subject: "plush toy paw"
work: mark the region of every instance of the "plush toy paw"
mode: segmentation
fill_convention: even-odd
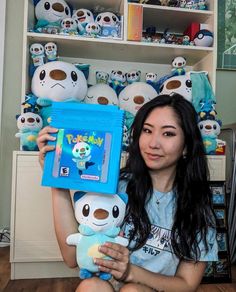
[[[111,279],[112,277],[113,276],[109,273],[102,272],[99,274],[99,278],[106,281]]]
[[[80,269],[79,276],[81,279],[85,279],[90,278],[92,277],[92,273],[85,269]]]

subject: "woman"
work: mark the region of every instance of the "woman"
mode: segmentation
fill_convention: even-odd
[[[195,291],[200,283],[206,267],[206,262],[217,260],[217,245],[215,237],[214,218],[211,203],[211,195],[207,179],[207,165],[200,133],[197,124],[197,115],[192,105],[177,93],[171,96],[165,95],[157,97],[143,106],[138,112],[133,123],[131,131],[131,141],[129,149],[129,157],[126,167],[121,171],[120,191],[126,191],[129,196],[129,200],[126,219],[123,227],[124,235],[130,239],[129,249],[117,244],[107,243],[99,247],[100,251],[110,256],[112,260],[95,259],[95,263],[99,266],[100,271],[112,273],[114,279],[112,283],[103,281],[96,277],[82,281],[76,291],[95,291],[99,289],[103,291],[136,291]],[[64,260],[71,267],[76,266],[74,248],[66,245],[65,238],[71,233],[76,232],[76,224],[68,190],[52,189],[55,227],[58,240]],[[54,148],[45,144],[54,138],[49,134],[58,131],[47,127],[41,131],[38,140],[40,151],[40,161],[43,166],[44,154]]]

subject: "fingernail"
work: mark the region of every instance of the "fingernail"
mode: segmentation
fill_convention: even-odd
[[[93,260],[95,265],[97,262],[97,260],[94,258]]]

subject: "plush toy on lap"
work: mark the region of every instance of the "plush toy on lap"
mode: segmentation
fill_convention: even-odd
[[[97,265],[94,262],[94,258],[99,258],[110,259],[98,250],[99,246],[108,241],[118,243],[124,246],[128,246],[128,241],[126,238],[119,236],[120,231],[120,227],[124,219],[126,206],[128,199],[127,194],[116,194],[112,195],[97,193],[76,192],[74,195],[75,211],[75,215],[76,219],[79,224],[79,233],[72,234],[68,236],[66,242],[70,245],[76,245],[76,252],[77,262],[80,269],[79,275],[81,279],[89,278],[93,276],[97,276],[104,280],[108,280],[112,277],[110,273],[100,272]]]

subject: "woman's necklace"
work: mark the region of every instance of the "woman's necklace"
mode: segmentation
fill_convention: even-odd
[[[161,198],[165,198],[164,197],[166,194],[167,193],[163,193],[160,198],[157,198],[156,200],[156,204],[159,205],[161,200],[163,199]]]

